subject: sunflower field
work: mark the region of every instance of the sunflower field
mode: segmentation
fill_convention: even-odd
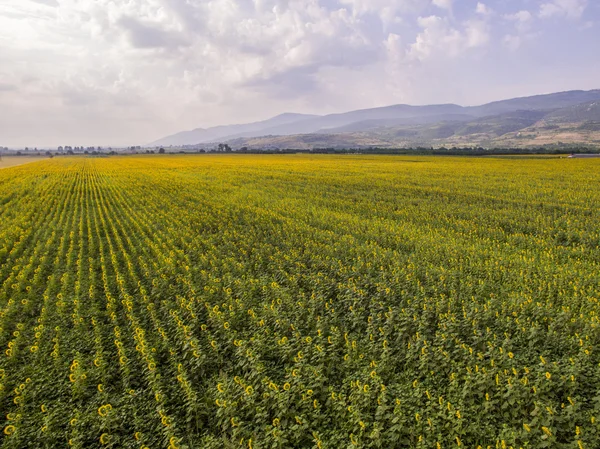
[[[232,155],[62,157],[0,170],[0,444],[2,448],[206,448],[211,449],[344,448],[487,449],[528,448],[598,449],[600,443],[600,160],[548,158],[475,158],[284,155]]]

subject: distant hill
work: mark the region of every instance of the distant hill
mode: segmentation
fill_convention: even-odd
[[[416,117],[400,118],[374,119],[359,121],[335,128],[323,129],[319,130],[319,132],[330,134],[353,132],[362,132],[384,127],[388,127],[412,125],[422,125],[429,124],[452,121],[463,122],[468,122],[474,119],[476,116],[461,114],[445,114],[441,115],[436,115]]]
[[[227,142],[235,148],[246,146],[252,148],[299,148],[344,147],[438,145],[508,145],[523,146],[550,143],[555,139],[594,144],[600,138],[594,134],[600,126],[600,90],[573,91],[504,100],[477,106],[465,107],[453,104],[429,105],[424,106],[396,105],[321,116],[297,114],[283,114],[268,120],[248,124],[224,126],[183,132],[158,140],[150,145],[173,146],[206,144],[210,146],[220,142]]]
[[[593,121],[600,121],[600,101],[596,100],[596,101],[589,102],[576,105],[560,109],[546,115],[545,120],[550,123],[556,122],[575,123]]]
[[[313,115],[301,114],[285,113],[267,120],[246,124],[231,125],[219,126],[205,129],[199,128],[189,131],[184,131],[158,140],[148,145],[151,146],[172,146],[187,145],[226,139],[227,140],[238,134],[246,136],[250,136],[256,133],[260,135],[263,129],[289,124],[317,117]]]
[[[493,115],[520,110],[552,110],[559,109],[583,103],[596,101],[600,100],[600,89],[587,91],[580,90],[563,92],[544,95],[539,95],[512,99],[494,102],[477,107],[469,108],[479,116]]]
[[[533,125],[544,117],[547,113],[542,111],[530,110],[524,110],[522,111],[510,112],[492,116],[489,116],[472,121],[457,129],[456,134],[462,136],[467,136],[475,134],[492,134],[496,136],[500,136],[510,132],[515,132],[527,127]]]

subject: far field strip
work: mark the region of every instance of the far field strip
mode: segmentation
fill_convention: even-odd
[[[0,163],[0,169],[9,168],[29,163],[35,162],[46,159],[50,159],[46,156],[35,157],[19,156],[2,156]]]

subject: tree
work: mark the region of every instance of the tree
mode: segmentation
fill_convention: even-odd
[[[231,147],[227,144],[220,143],[218,146],[218,151],[221,152],[230,152],[232,151]]]
[[[165,154],[165,149],[161,147],[158,152],[160,153],[158,154]]]

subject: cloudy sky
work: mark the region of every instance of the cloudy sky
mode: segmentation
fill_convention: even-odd
[[[600,89],[600,2],[596,0],[127,0],[0,0],[0,146],[113,145],[143,144],[180,130],[264,119],[283,112],[326,113],[400,103],[420,104],[452,102],[470,106],[504,98],[572,89]]]

